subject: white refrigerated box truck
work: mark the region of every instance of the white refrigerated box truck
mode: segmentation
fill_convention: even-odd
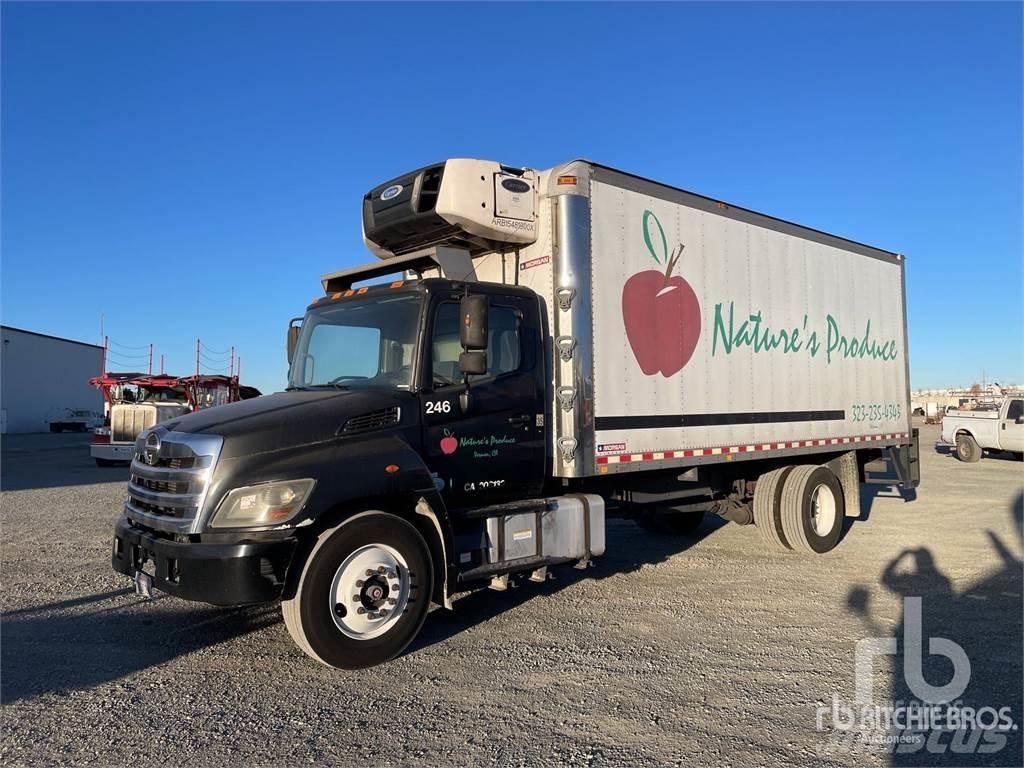
[[[911,427],[903,256],[581,160],[543,171],[457,158],[400,176],[372,189],[363,199],[364,240],[379,262],[322,276],[323,291],[288,331],[289,391],[163,424],[138,439],[127,508],[117,527],[113,564],[146,592],[153,586],[190,599],[227,604],[282,598],[285,622],[299,646],[319,661],[341,667],[367,666],[395,656],[415,636],[427,611],[427,599],[449,607],[453,593],[483,585],[503,588],[513,573],[541,576],[552,564],[587,561],[605,550],[605,514],[636,516],[664,530],[691,533],[706,512],[758,528],[764,541],[780,550],[823,554],[837,546],[845,518],[860,515],[859,489],[881,462],[892,467],[892,483],[911,489],[919,483],[917,436]],[[161,465],[183,457],[199,470]],[[165,481],[177,482],[174,498],[164,498]]]

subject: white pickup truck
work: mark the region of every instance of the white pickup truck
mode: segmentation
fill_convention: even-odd
[[[1018,460],[1024,458],[1024,397],[1010,397],[1003,401],[998,411],[963,411],[947,414],[942,423],[942,442],[954,445],[957,457],[963,462],[978,462],[985,450],[1012,452]]]

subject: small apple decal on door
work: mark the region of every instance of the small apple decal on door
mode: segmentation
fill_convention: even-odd
[[[458,440],[456,436],[452,434],[447,430],[444,430],[444,436],[440,441],[440,448],[443,454],[450,455],[456,451],[458,447]]]
[[[679,372],[691,358],[700,335],[701,324],[700,305],[692,287],[680,276],[672,274],[680,259],[685,247],[681,242],[669,255],[664,230],[653,212],[645,209],[642,222],[644,242],[651,256],[664,270],[646,270],[632,275],[623,286],[622,301],[623,321],[630,346],[642,372],[649,376],[660,372],[666,379]]]

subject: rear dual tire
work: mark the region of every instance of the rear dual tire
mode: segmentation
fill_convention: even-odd
[[[775,548],[815,554],[822,554],[833,549],[841,536],[845,505],[841,485],[833,472],[827,466],[801,465],[776,469],[761,476],[755,489],[754,504],[755,524],[766,543]]]
[[[405,519],[387,513],[374,511],[359,514],[321,533],[302,565],[293,593],[282,601],[282,612],[285,624],[294,641],[306,654],[328,666],[343,669],[361,669],[388,661],[402,652],[419,632],[428,611],[433,579],[432,565],[428,546],[417,529]]]

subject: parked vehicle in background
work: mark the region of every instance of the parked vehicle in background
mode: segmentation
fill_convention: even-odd
[[[987,450],[1012,452],[1018,459],[1024,459],[1024,397],[1008,397],[994,410],[955,411],[947,413],[942,423],[942,441],[954,446],[957,457],[962,461],[970,463],[978,461]]]
[[[89,451],[99,467],[132,461],[134,442],[143,431],[187,413],[259,396],[259,391],[254,388],[240,385],[237,376],[201,375],[182,377],[167,375],[147,375],[132,373],[108,373],[89,381],[103,391],[109,414],[107,424],[94,430]]]
[[[919,484],[917,433],[910,423],[903,257],[585,161],[536,172],[478,160],[450,160],[380,184],[363,197],[364,240],[380,261],[321,277],[323,292],[288,330],[289,386],[284,393],[172,419],[141,434],[134,448],[124,513],[116,524],[112,565],[147,595],[153,587],[180,597],[223,605],[281,600],[285,623],[297,645],[315,660],[342,668],[366,667],[396,656],[418,633],[431,601],[451,608],[454,593],[487,586],[503,591],[517,572],[540,582],[557,563],[584,566],[605,551],[605,515],[653,517],[680,535],[694,530],[706,512],[760,530],[762,543],[781,551],[820,555],[838,545],[845,517],[860,516],[860,488],[870,463],[887,460],[903,488]],[[355,284],[404,272],[406,277],[377,285]],[[638,611],[653,599],[638,594]]]
[[[55,433],[66,432],[86,432],[103,424],[103,417],[100,413],[88,410],[72,409],[66,409],[65,417],[49,421],[49,431]]]

